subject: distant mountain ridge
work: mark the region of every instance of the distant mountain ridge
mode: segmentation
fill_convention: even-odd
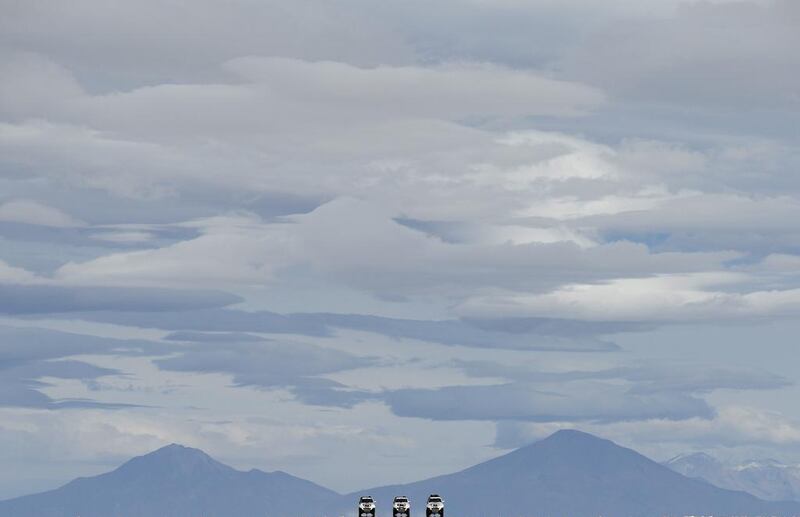
[[[0,517],[154,517],[158,516],[181,517],[238,517],[271,515],[280,516],[299,516],[297,501],[302,501],[314,508],[322,508],[337,504],[341,496],[337,493],[308,481],[280,472],[269,473],[257,470],[242,472],[218,462],[200,450],[173,444],[143,456],[133,458],[114,471],[90,478],[79,478],[56,490],[0,502]]]
[[[772,459],[748,461],[738,465],[728,465],[705,453],[694,453],[678,456],[664,463],[668,467],[688,477],[703,479],[719,487],[744,491],[766,500],[775,501],[800,501],[800,465],[788,465]]]
[[[448,511],[459,517],[501,516],[506,517],[588,517],[607,516],[644,517],[698,515],[800,515],[800,503],[779,503],[762,501],[749,494],[722,489],[700,480],[687,478],[631,450],[583,432],[563,430],[541,441],[459,472],[410,484],[385,487],[367,490],[382,505],[386,505],[392,495],[401,493],[419,501],[434,490],[446,497]]]
[[[688,478],[639,454],[610,442],[579,431],[560,431],[543,440],[462,471],[409,484],[372,488],[344,496],[311,482],[281,472],[239,471],[218,462],[198,449],[172,445],[131,460],[112,472],[89,478],[79,478],[55,490],[0,502],[0,517],[282,517],[334,517],[354,514],[356,497],[366,492],[376,497],[380,517],[389,517],[391,497],[402,494],[412,497],[412,516],[423,517],[425,497],[434,491],[445,496],[448,516],[457,517],[618,517],[650,517],[694,515],[800,515],[800,503],[766,502],[746,493],[721,489],[701,480]]]

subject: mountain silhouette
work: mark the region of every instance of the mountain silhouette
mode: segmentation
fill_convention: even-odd
[[[697,515],[800,515],[800,504],[767,502],[745,493],[721,489],[701,480],[688,478],[633,451],[589,434],[572,430],[562,430],[541,441],[459,472],[409,484],[377,488],[365,491],[374,496],[381,507],[386,507],[395,493],[410,496],[419,515],[424,515],[424,498],[431,493],[441,493],[446,499],[446,512],[457,517],[646,517]]]
[[[77,479],[56,490],[0,502],[0,515],[12,517],[194,517],[301,516],[306,505],[313,508],[323,508],[338,503],[340,495],[323,487],[282,472],[238,471],[215,460],[200,450],[172,444],[146,455],[134,458],[112,472],[93,477]]]
[[[358,495],[373,494],[378,504],[378,517],[391,516],[391,499],[397,494],[411,497],[413,517],[423,517],[426,496],[435,492],[445,497],[447,517],[651,517],[695,515],[736,516],[750,515],[789,516],[800,515],[800,502],[768,502],[745,493],[718,488],[702,480],[688,478],[629,449],[582,432],[564,430],[531,445],[455,473],[408,484],[371,488],[345,496],[283,472],[239,471],[214,460],[200,450],[172,445],[133,459],[108,474],[75,480],[56,490],[0,502],[0,517],[324,517],[353,516]]]

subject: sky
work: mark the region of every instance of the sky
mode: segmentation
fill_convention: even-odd
[[[174,442],[196,447],[239,469],[283,470],[343,492],[457,471],[569,427],[589,431],[663,461],[678,453],[705,451],[729,462],[762,457],[800,463],[800,364],[797,360],[800,302],[800,3],[793,0],[456,0],[423,1],[209,0],[0,0],[0,465],[0,498],[30,493],[111,469],[128,458]]]

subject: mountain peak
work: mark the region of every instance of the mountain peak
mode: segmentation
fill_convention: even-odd
[[[553,433],[544,440],[581,440],[602,441],[606,441],[606,440],[586,432],[575,429],[562,429]]]
[[[164,455],[169,454],[176,455],[180,454],[193,455],[201,455],[208,456],[205,452],[199,449],[176,443],[171,443],[149,453],[146,455]]]
[[[122,475],[147,476],[154,472],[162,474],[185,475],[197,476],[206,473],[228,473],[234,469],[217,461],[200,449],[185,446],[180,444],[172,443],[147,454],[133,458],[122,465],[115,472]]]
[[[199,449],[190,447],[175,443],[172,443],[137,458],[146,458],[154,460],[202,460],[215,462],[216,461],[203,451]]]
[[[574,429],[563,429],[557,431],[540,441],[527,446],[530,447],[555,447],[560,448],[567,447],[571,448],[580,447],[601,447],[616,446],[613,442],[586,432],[581,431]]]
[[[510,454],[531,449],[539,449],[550,446],[557,447],[572,445],[576,445],[580,443],[587,444],[594,444],[611,443],[609,441],[586,432],[575,429],[562,429],[554,432],[546,437],[523,446]]]

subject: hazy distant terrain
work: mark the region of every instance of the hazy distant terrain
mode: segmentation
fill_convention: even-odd
[[[402,494],[412,497],[412,515],[423,516],[426,496],[435,491],[444,496],[447,504],[446,514],[455,517],[513,516],[573,517],[616,516],[639,517],[658,515],[800,515],[800,503],[767,502],[745,493],[718,488],[704,481],[688,478],[633,451],[585,433],[574,431],[560,431],[546,439],[459,472],[405,485],[367,489],[353,494],[343,495],[282,472],[238,471],[214,460],[200,450],[173,445],[131,460],[112,472],[94,477],[77,479],[56,490],[0,502],[0,517],[202,517],[286,517],[351,515],[359,494],[371,494],[377,499],[379,517],[389,516],[391,497]]]
[[[689,477],[701,478],[719,487],[744,491],[766,500],[781,501],[793,500],[800,501],[800,465],[788,465],[775,460],[755,460],[733,465],[726,464],[705,453],[695,453],[676,457],[665,463],[665,465],[682,474]]]

